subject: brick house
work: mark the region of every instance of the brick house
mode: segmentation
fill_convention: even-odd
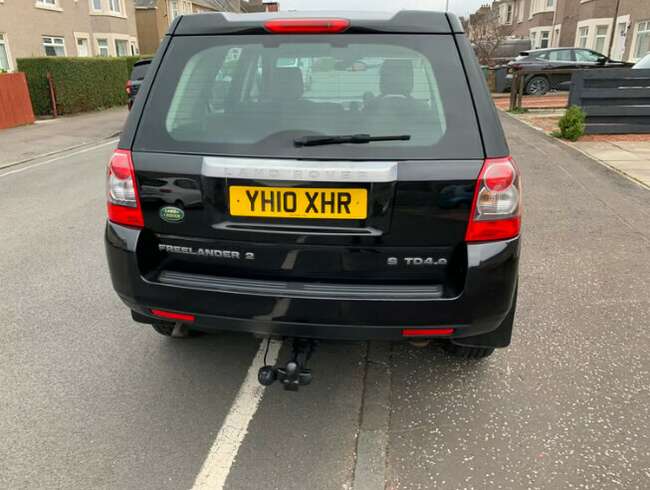
[[[184,15],[196,13],[225,11],[240,12],[240,0],[135,0],[136,17],[139,42],[143,53],[151,54],[155,52],[173,20],[179,15]]]
[[[0,0],[0,70],[12,71],[16,67],[16,58],[46,56],[113,56],[138,54],[139,50],[133,0]]]
[[[583,47],[607,54],[611,52],[611,58],[633,61],[640,59],[650,51],[650,0],[621,0],[617,13],[616,8],[617,0],[497,0],[491,7],[497,11],[499,20],[508,30],[511,36],[517,38],[530,38],[533,48],[554,47]]]

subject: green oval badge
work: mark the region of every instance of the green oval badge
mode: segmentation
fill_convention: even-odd
[[[161,208],[159,213],[162,220],[171,223],[176,223],[181,222],[184,218],[185,214],[183,210],[177,207],[171,206],[166,206]]]

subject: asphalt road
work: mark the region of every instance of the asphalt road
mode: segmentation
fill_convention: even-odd
[[[507,118],[505,124],[513,152],[524,173],[525,229],[517,323],[513,346],[482,362],[462,362],[448,358],[437,347],[419,349],[406,344],[325,343],[314,357],[315,383],[296,394],[284,393],[277,385],[265,390],[225,482],[226,489],[374,489],[385,475],[387,488],[433,488],[650,489],[650,360],[650,193],[580,154]],[[111,289],[103,251],[104,169],[112,148],[107,145],[36,166],[28,165],[0,171],[0,325],[3,336],[0,346],[0,488],[191,489],[239,392],[259,343],[249,336],[229,334],[173,341],[135,324]]]

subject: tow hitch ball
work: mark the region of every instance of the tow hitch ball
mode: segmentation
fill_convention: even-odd
[[[266,386],[272,385],[276,380],[283,384],[285,390],[292,391],[298,391],[299,387],[309,385],[312,380],[312,372],[306,366],[315,348],[315,341],[307,339],[293,339],[293,345],[291,357],[284,367],[278,365],[274,366],[266,365],[259,369],[258,374],[258,380],[261,385]]]

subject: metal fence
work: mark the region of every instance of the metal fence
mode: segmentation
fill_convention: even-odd
[[[580,106],[587,114],[585,132],[589,134],[650,133],[650,70],[635,70],[627,68],[617,69],[608,68],[576,71],[573,75],[569,100],[569,105]]]

